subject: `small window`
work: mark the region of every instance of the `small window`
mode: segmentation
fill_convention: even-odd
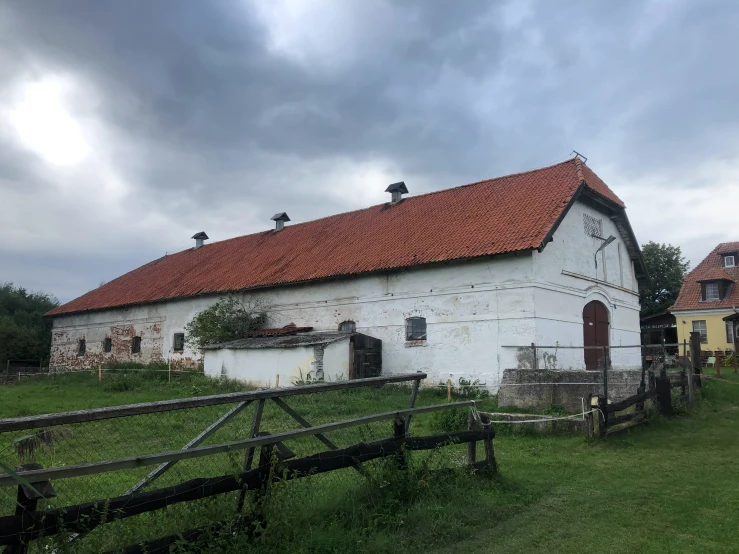
[[[132,354],[136,354],[140,353],[141,349],[141,337],[139,336],[134,336],[132,340],[132,345],[131,350]]]
[[[726,335],[727,343],[732,344],[734,343],[733,322],[727,321],[729,322],[725,322],[726,330]]]
[[[727,267],[732,268],[736,266],[735,261],[735,257],[734,255],[724,256],[724,267]]]
[[[422,317],[414,317],[406,319],[406,340],[408,341],[427,340],[427,330],[426,319]]]
[[[184,333],[174,333],[173,346],[173,350],[176,352],[180,352],[184,351],[185,337]]]
[[[700,320],[698,321],[692,321],[693,332],[697,332],[700,333],[700,342],[703,344],[707,343],[707,335],[706,320]]]
[[[112,350],[112,339],[110,338],[105,338],[104,343],[104,352],[109,354]]]
[[[720,301],[720,296],[719,283],[715,282],[710,282],[705,284],[705,301],[709,302],[716,301]]]
[[[602,223],[602,219],[595,218],[587,214],[583,214],[584,226],[584,230],[586,235],[593,237],[602,237],[603,233]]]
[[[81,356],[85,355],[86,351],[86,340],[87,339],[83,338],[78,341],[78,347],[77,356]]]
[[[340,323],[339,327],[339,331],[344,332],[355,332],[356,330],[356,323],[353,321],[349,320],[341,323]]]

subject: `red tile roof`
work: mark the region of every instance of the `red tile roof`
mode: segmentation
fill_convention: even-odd
[[[155,260],[51,311],[46,315],[57,315],[131,305],[206,294],[220,293],[403,268],[424,264],[514,252],[540,248],[582,183],[589,193],[622,207],[623,203],[594,172],[577,158],[552,166],[408,198],[395,205],[384,204],[289,226],[279,232],[271,230],[208,244],[198,249],[190,249]]]
[[[723,268],[719,267],[712,267],[701,273],[701,275],[696,279],[698,283],[722,280],[731,281],[735,281]]]
[[[671,311],[697,309],[728,308],[739,305],[739,288],[736,284],[732,285],[728,298],[717,302],[701,302],[701,282],[724,279],[735,281],[739,280],[739,268],[724,268],[722,253],[731,253],[739,251],[739,242],[720,243],[701,263],[686,276],[675,304],[670,309]]]

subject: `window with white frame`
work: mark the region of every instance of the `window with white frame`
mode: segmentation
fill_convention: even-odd
[[[704,344],[707,343],[707,329],[705,320],[698,320],[696,321],[692,321],[693,332],[696,332],[700,334],[700,342]]]
[[[733,322],[727,321],[726,323],[725,321],[726,329],[726,335],[727,343],[732,344],[734,343],[734,341]]]
[[[720,290],[719,283],[715,282],[709,282],[711,283],[706,283],[705,288],[706,293],[705,294],[705,301],[709,302],[714,301],[720,301]]]
[[[348,320],[340,323],[339,327],[339,331],[342,332],[355,332],[356,330],[356,324],[354,321]]]
[[[734,255],[728,255],[724,256],[724,267],[728,267],[731,268],[736,267],[736,260]]]

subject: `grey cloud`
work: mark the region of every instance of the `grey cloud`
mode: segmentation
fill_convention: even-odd
[[[355,5],[352,16],[362,18],[337,45],[347,50],[336,64],[319,58],[332,55],[331,36],[300,60],[273,50],[265,22],[246,1],[92,1],[82,2],[17,2],[0,7],[0,75],[7,84],[51,73],[70,73],[91,87],[112,172],[129,185],[114,224],[161,218],[161,237],[144,237],[139,227],[104,229],[94,238],[84,231],[93,219],[81,211],[73,216],[83,249],[107,241],[114,251],[124,251],[120,267],[130,268],[160,255],[163,250],[190,246],[187,235],[175,241],[169,233],[208,222],[222,232],[248,232],[264,228],[271,213],[287,210],[294,220],[305,220],[360,206],[359,200],[334,195],[336,186],[384,188],[385,183],[354,183],[351,164],[388,163],[393,179],[406,179],[413,193],[449,186],[559,161],[576,147],[588,155],[595,170],[607,165],[624,178],[671,172],[712,156],[727,159],[739,155],[732,142],[739,126],[739,111],[734,102],[739,76],[733,57],[739,49],[739,8],[728,2],[511,2],[420,0]],[[53,173],[3,131],[0,117],[0,190],[50,190],[75,177]],[[110,279],[109,262],[72,252],[52,262],[80,280],[79,293],[98,283],[100,274]],[[0,279],[28,277],[20,268],[37,264],[0,251],[9,260],[0,271]],[[96,176],[81,172],[79,183],[94,189]],[[697,179],[684,178],[675,187],[699,186]],[[346,185],[332,167],[346,167]],[[77,294],[67,285],[61,297]]]

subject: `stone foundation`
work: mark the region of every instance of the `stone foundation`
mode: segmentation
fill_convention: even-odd
[[[576,413],[582,411],[582,399],[590,395],[603,395],[602,371],[566,370],[560,371],[521,369],[506,369],[498,393],[498,406],[512,406],[525,409],[540,410],[552,405],[561,406],[569,412]],[[615,402],[636,394],[641,378],[641,371],[611,370],[608,374],[608,397],[610,401]]]

